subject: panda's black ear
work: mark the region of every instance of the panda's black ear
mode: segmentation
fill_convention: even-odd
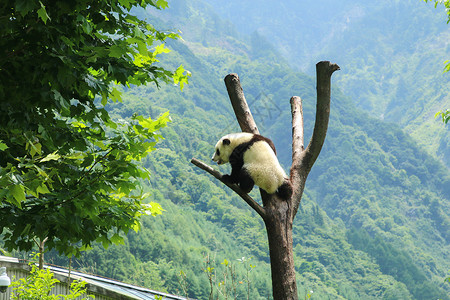
[[[227,138],[223,140],[223,145],[229,145],[231,143],[229,139],[227,139]]]

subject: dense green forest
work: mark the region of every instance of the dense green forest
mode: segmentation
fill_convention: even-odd
[[[293,69],[270,42],[259,33],[248,34],[240,33],[201,2],[179,0],[170,3],[171,8],[158,14],[142,11],[135,12],[141,17],[149,19],[157,28],[180,29],[184,40],[166,42],[173,51],[160,60],[171,69],[181,64],[193,74],[182,92],[175,86],[145,86],[124,88],[123,103],[109,104],[108,110],[115,119],[128,119],[136,112],[154,118],[168,110],[173,121],[162,132],[165,140],[158,144],[158,148],[143,160],[143,165],[151,171],[151,179],[143,184],[151,195],[148,200],[160,203],[165,211],[161,216],[144,218],[141,232],[128,234],[123,245],[110,246],[107,250],[98,245],[73,261],[73,268],[160,290],[200,299],[209,299],[210,287],[209,276],[222,293],[231,293],[234,284],[241,300],[250,292],[252,299],[271,299],[271,288],[267,241],[262,220],[239,198],[214,179],[190,164],[190,158],[195,157],[209,163],[214,144],[223,134],[239,130],[223,83],[224,76],[230,72],[238,73],[248,102],[262,133],[274,140],[281,163],[286,167],[290,165],[291,133],[289,98],[296,94],[303,99],[307,141],[312,131],[316,102],[314,77]],[[294,243],[297,278],[301,299],[313,290],[312,299],[450,299],[450,284],[443,282],[450,269],[450,172],[437,158],[431,155],[399,126],[383,122],[360,108],[341,86],[348,73],[336,73],[337,82],[332,91],[330,125],[325,145],[310,175],[294,227]],[[50,252],[46,257],[52,263],[67,265],[68,260]],[[350,68],[331,54],[326,58],[340,63],[342,70]],[[230,172],[226,167],[220,167],[221,173]],[[256,199],[260,196],[254,190],[251,195]],[[219,284],[227,276],[227,284]],[[438,92],[441,87],[429,87]],[[237,278],[233,284],[231,273]]]

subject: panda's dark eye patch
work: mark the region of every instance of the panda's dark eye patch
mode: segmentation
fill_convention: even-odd
[[[220,155],[220,150],[218,149],[217,148],[216,153],[219,157]]]

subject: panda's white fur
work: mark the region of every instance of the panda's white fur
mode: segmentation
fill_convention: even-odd
[[[288,177],[278,161],[272,141],[259,135],[248,133],[233,133],[224,136],[217,142],[212,160],[219,164],[230,162],[232,166],[232,171],[230,175],[224,175],[224,179],[228,179],[231,183],[238,183],[244,191],[248,192],[252,189],[253,185],[252,181],[269,194],[273,194],[277,192],[281,186],[283,187],[281,195],[285,197],[289,197],[292,191]],[[252,178],[249,181],[248,177]]]

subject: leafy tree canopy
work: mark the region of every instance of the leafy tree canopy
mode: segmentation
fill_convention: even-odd
[[[180,66],[176,71],[169,71],[158,65],[157,55],[169,51],[163,43],[167,38],[176,39],[178,34],[160,31],[129,13],[135,7],[163,9],[168,5],[165,0],[60,1],[40,0],[8,0],[0,2],[0,187],[0,230],[3,234],[6,249],[29,250],[34,244],[47,238],[46,247],[68,255],[76,254],[96,240],[106,245],[122,241],[120,234],[139,227],[139,217],[144,214],[158,214],[162,209],[157,203],[143,204],[146,196],[139,187],[139,181],[150,174],[136,163],[154,149],[155,143],[162,137],[157,133],[170,119],[167,112],[155,120],[136,115],[130,120],[113,120],[105,109],[108,102],[121,101],[121,86],[139,85],[162,82],[178,84],[182,88],[189,74]]]

